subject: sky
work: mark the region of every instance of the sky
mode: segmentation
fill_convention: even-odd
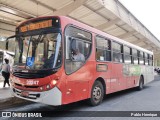
[[[158,39],[160,40],[160,0],[118,0],[137,18],[137,19]]]

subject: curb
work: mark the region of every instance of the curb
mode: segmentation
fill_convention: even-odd
[[[24,105],[26,104],[33,103],[33,102],[25,100],[15,97],[11,97],[9,98],[8,98],[0,100],[0,110],[5,109],[16,106],[21,105],[25,104]]]

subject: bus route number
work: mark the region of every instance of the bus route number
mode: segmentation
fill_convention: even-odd
[[[27,85],[38,85],[39,81],[31,80],[27,80]]]

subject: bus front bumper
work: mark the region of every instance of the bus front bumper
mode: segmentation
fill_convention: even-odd
[[[60,90],[56,87],[54,87],[54,88],[48,91],[41,92],[25,91],[14,88],[12,88],[13,92],[13,95],[19,98],[35,102],[45,103],[43,104],[58,106],[58,105],[62,105],[62,94]]]

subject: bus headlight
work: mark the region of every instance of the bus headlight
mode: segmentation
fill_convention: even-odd
[[[43,87],[40,87],[40,90],[43,90]]]
[[[54,87],[57,83],[57,81],[56,80],[52,80],[51,83]]]
[[[50,83],[50,84],[45,85],[38,88],[42,91],[46,91],[52,89],[54,86],[55,88],[56,83],[57,85],[57,80],[52,80]]]
[[[50,85],[47,85],[46,88],[49,89],[50,89]]]

